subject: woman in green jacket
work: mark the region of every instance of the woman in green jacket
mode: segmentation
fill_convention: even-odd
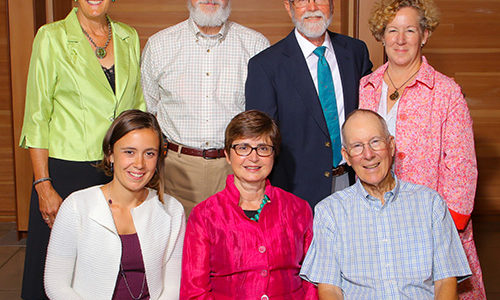
[[[109,126],[122,111],[135,108],[145,110],[140,81],[140,48],[138,34],[130,26],[111,20],[106,14],[113,0],[76,0],[77,5],[64,20],[48,24],[40,28],[34,40],[28,76],[24,122],[19,146],[29,149],[34,175],[22,294],[22,299],[47,299],[43,287],[43,275],[47,245],[51,228],[60,205],[65,197],[74,191],[111,180],[93,166],[103,155],[100,145]]]

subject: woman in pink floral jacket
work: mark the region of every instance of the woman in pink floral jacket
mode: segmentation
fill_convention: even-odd
[[[425,185],[438,191],[446,201],[460,235],[472,272],[473,276],[459,285],[459,299],[486,299],[480,266],[473,238],[472,224],[470,217],[473,208],[477,179],[477,168],[471,117],[467,105],[460,88],[452,79],[438,72],[428,64],[421,51],[431,33],[439,23],[434,3],[430,0],[381,0],[375,7],[370,20],[370,29],[377,40],[382,41],[388,58],[388,62],[360,81],[360,108],[369,109],[377,112],[386,119],[390,132],[396,139],[396,149],[394,171],[399,178],[415,183]]]

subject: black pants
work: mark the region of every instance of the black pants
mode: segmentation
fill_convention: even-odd
[[[42,218],[39,207],[38,195],[33,187],[31,197],[28,234],[23,279],[22,292],[21,297],[26,300],[37,299],[48,299],[45,293],[43,284],[46,255],[49,240],[50,230]],[[92,186],[102,184],[109,182],[111,178],[107,177],[102,171],[94,167],[95,162],[75,162],[49,158],[49,173],[53,181],[52,182],[54,188],[64,200],[72,192]]]

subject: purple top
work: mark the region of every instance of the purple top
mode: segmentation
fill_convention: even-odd
[[[145,270],[139,241],[137,233],[132,234],[120,235],[122,246],[121,268],[117,280],[113,297],[113,300],[118,299],[133,299],[130,294],[131,293],[135,299],[150,299],[146,279],[144,278],[145,274]],[[141,289],[143,285],[143,280],[145,280],[142,296],[138,298],[141,293]],[[126,283],[122,275],[122,269],[126,278]],[[127,283],[130,290],[130,292],[127,287]]]

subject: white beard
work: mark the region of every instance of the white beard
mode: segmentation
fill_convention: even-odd
[[[218,27],[223,25],[227,20],[230,14],[231,10],[230,1],[228,1],[226,7],[222,7],[222,2],[219,0],[200,0],[193,6],[190,0],[188,0],[188,7],[190,14],[190,16],[197,25],[203,27]],[[215,3],[219,4],[217,10],[213,13],[205,13],[202,9],[198,8],[200,3]]]
[[[294,9],[291,10],[292,16],[292,21],[298,30],[300,32],[304,35],[309,38],[318,38],[322,36],[325,32],[331,23],[333,18],[333,14],[327,19],[323,13],[319,10],[312,12],[305,12],[302,16],[300,20],[296,20]],[[303,20],[308,17],[321,17],[321,21],[315,23],[307,22]]]

